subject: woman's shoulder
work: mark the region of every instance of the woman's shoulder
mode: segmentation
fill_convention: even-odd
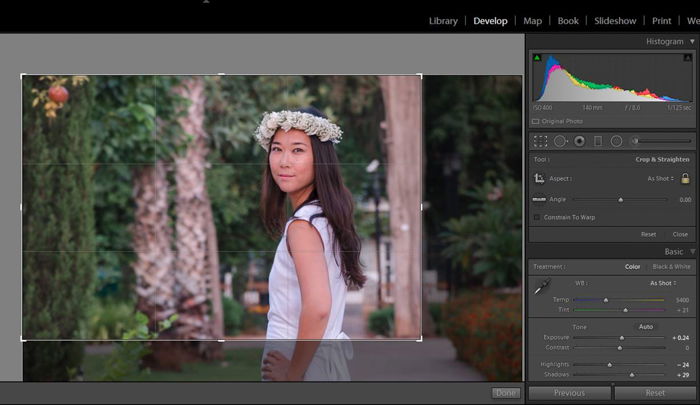
[[[322,214],[323,210],[318,200],[314,200],[298,208],[297,210],[289,220],[300,219],[298,218],[309,220],[313,216],[317,214]]]
[[[321,228],[326,226],[325,216],[323,216],[323,211],[320,205],[317,200],[314,202],[310,202],[298,208],[292,216],[288,219],[287,224],[285,228],[285,234],[290,224],[296,220],[301,219],[309,222],[317,228]]]

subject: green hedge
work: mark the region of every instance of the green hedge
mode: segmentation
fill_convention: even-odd
[[[375,334],[386,336],[393,336],[394,332],[393,326],[394,324],[394,309],[393,304],[384,308],[371,312],[368,318],[368,329]],[[442,326],[443,312],[444,308],[442,303],[429,303],[429,311],[435,324],[435,330],[438,335],[442,335],[444,327]]]
[[[245,311],[244,307],[238,301],[228,297],[222,297],[222,303],[224,314],[224,329],[226,335],[236,335],[240,333],[243,327],[243,323]]]
[[[520,381],[522,374],[522,318],[521,294],[498,294],[491,290],[484,289],[479,291],[466,293],[448,302],[445,307],[444,331],[456,349],[458,358],[470,364],[484,374],[489,381]]]
[[[393,335],[394,314],[394,310],[393,306],[388,306],[371,312],[368,318],[368,329],[375,334],[386,336],[388,337]]]

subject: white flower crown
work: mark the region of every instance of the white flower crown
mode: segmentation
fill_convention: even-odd
[[[306,132],[308,136],[315,135],[323,142],[330,141],[336,144],[339,143],[342,137],[342,131],[339,126],[322,117],[318,117],[312,114],[303,112],[283,110],[278,112],[265,112],[260,124],[255,131],[255,137],[258,143],[267,151],[269,151],[269,145],[274,134],[279,127],[288,132],[292,127]]]

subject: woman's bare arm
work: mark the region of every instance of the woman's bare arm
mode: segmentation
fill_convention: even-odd
[[[302,220],[295,220],[289,225],[287,234],[290,251],[294,262],[301,292],[301,312],[298,331],[297,340],[288,372],[289,380],[302,380],[305,373],[320,343],[319,341],[302,341],[306,339],[322,339],[327,326],[331,307],[331,295],[328,277],[328,271],[325,260],[323,242],[317,230],[309,222]]]

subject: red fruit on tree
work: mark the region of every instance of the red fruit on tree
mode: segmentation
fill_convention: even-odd
[[[69,97],[68,91],[65,87],[61,86],[53,86],[48,90],[48,95],[51,100],[57,103],[63,103],[67,101]]]

